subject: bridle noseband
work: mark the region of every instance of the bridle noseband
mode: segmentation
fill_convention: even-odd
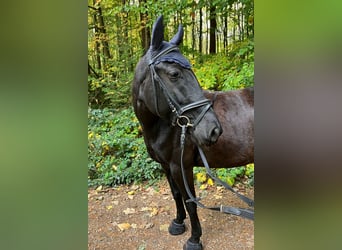
[[[172,125],[177,125],[181,127],[195,127],[201,120],[204,116],[207,111],[211,108],[212,104],[211,100],[207,99],[203,99],[186,105],[185,106],[181,106],[170,93],[167,87],[157,73],[155,67],[157,60],[163,56],[173,51],[179,51],[178,46],[173,45],[168,47],[160,52],[155,56],[150,59],[149,64],[150,70],[153,86],[154,96],[156,108],[156,112],[158,116],[161,116],[159,112],[158,99],[158,89],[161,89],[166,98],[173,115],[172,120]],[[203,107],[202,111],[196,119],[192,123],[190,118],[183,114],[187,111],[198,108]]]

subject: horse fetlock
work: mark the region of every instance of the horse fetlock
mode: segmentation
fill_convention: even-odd
[[[185,231],[185,224],[184,222],[180,224],[177,223],[173,220],[170,225],[168,230],[171,235],[179,235],[184,233]]]
[[[195,243],[190,241],[190,239],[184,244],[183,249],[184,250],[202,250],[203,248],[202,244],[201,242]]]

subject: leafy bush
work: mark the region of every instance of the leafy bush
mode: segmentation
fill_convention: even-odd
[[[204,89],[215,90],[232,90],[252,86],[254,85],[254,44],[252,40],[248,40],[238,43],[234,43],[230,48],[228,54],[220,54],[214,55],[198,56],[197,60],[193,60],[193,69],[201,85]]]
[[[132,108],[117,111],[106,108],[102,110],[98,109],[88,109],[88,185],[114,185],[124,183],[140,182],[144,180],[157,181],[162,175],[161,166],[151,159],[148,154],[141,134],[141,129],[139,123],[134,114]]]
[[[139,182],[147,180],[151,183],[158,181],[162,177],[163,173],[160,165],[151,159],[148,154],[141,133],[141,128],[131,108],[118,111],[106,108],[102,110],[98,109],[88,109],[88,185],[106,185],[110,186],[120,184],[126,184],[134,182]],[[244,177],[248,177],[250,186],[254,184],[254,164],[241,167],[229,169],[219,169],[215,170],[218,177],[232,185],[238,180]],[[211,183],[211,180],[207,178],[204,167],[195,167],[194,170],[195,179],[198,184]]]
[[[248,185],[254,186],[254,164],[247,164],[249,165],[234,168],[226,169],[227,168],[212,169],[213,173],[219,178],[223,181],[228,183],[232,187],[236,182],[245,178],[248,178]],[[195,180],[197,184],[202,184],[207,183],[211,185],[212,181],[207,175],[206,172],[205,168],[201,167],[196,167],[195,166],[194,171]]]
[[[102,75],[101,77],[97,78],[88,75],[88,94],[89,106],[94,109],[113,108],[127,108],[131,103],[130,96],[131,90],[131,86],[130,84],[133,78],[133,72],[120,75],[116,80],[108,73]]]

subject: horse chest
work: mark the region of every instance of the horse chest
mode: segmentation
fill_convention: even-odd
[[[160,163],[168,163],[172,161],[174,156],[179,150],[179,145],[175,146],[176,142],[177,131],[173,127],[165,126],[157,123],[150,127],[145,127],[144,135],[147,148],[150,155],[153,159]]]

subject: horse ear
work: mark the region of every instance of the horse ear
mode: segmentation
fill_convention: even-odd
[[[170,43],[178,46],[182,41],[184,32],[183,30],[183,26],[181,25],[179,25],[178,30],[174,37],[170,40]]]
[[[156,50],[159,48],[162,43],[164,39],[164,34],[163,19],[163,15],[159,16],[153,26],[152,33],[151,45],[152,49]]]

